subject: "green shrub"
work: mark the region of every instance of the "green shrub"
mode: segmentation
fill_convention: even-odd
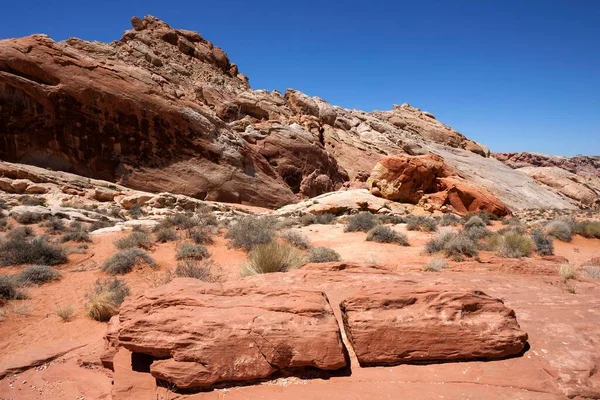
[[[128,236],[119,239],[115,242],[115,246],[120,249],[124,249],[139,248],[147,250],[152,248],[152,241],[150,235],[144,232],[138,231],[133,231]]]
[[[177,232],[172,228],[166,227],[159,227],[158,229],[154,230],[155,238],[157,242],[161,243],[165,243],[171,241],[176,241],[178,238]]]
[[[287,231],[281,234],[281,238],[293,246],[299,249],[306,250],[312,247],[308,238],[304,235],[298,232],[292,231]]]
[[[123,303],[125,297],[129,295],[130,291],[126,283],[122,280],[116,278],[104,280],[97,280],[90,292],[86,294],[87,300],[86,307],[88,315],[93,319],[98,321],[105,322],[118,313],[119,306]]]
[[[31,196],[27,195],[22,195],[24,196],[20,196],[19,201],[22,205],[27,206],[42,206],[46,205],[46,199],[42,197]]]
[[[261,218],[250,216],[246,216],[230,227],[224,238],[230,239],[230,246],[237,248],[241,248],[247,251],[252,250],[255,246],[268,243],[272,241],[274,235],[274,231],[272,227],[272,221],[266,218]]]
[[[465,223],[463,227],[465,230],[469,230],[476,227],[479,228],[486,228],[486,224],[483,220],[482,218],[477,215],[473,215],[475,216],[470,217]]]
[[[407,237],[404,233],[397,232],[386,226],[379,225],[370,230],[367,234],[366,241],[373,241],[383,243],[393,243],[405,246],[409,245]]]
[[[457,225],[461,222],[461,218],[455,214],[449,213],[445,213],[442,217],[439,223],[440,226],[455,226]]]
[[[463,234],[458,234],[450,239],[445,245],[444,249],[446,256],[458,261],[463,259],[464,256],[471,257],[475,257],[478,253],[477,244],[467,236]]]
[[[312,248],[309,252],[306,257],[306,261],[309,263],[321,263],[341,261],[341,256],[335,250],[325,247],[315,247],[317,248]]]
[[[49,266],[45,265],[33,265],[26,268],[18,274],[16,278],[17,282],[21,285],[41,285],[53,281],[61,279],[61,273]]]
[[[255,246],[249,255],[247,263],[242,270],[242,276],[267,273],[284,272],[300,267],[302,264],[302,257],[300,252],[293,247],[287,244],[280,244],[275,242],[271,242],[266,244],[262,244]]]
[[[498,247],[498,255],[502,257],[517,258],[526,257],[530,256],[534,246],[533,241],[528,237],[515,232],[509,232],[501,235]]]
[[[45,236],[34,237],[15,235],[0,242],[0,265],[5,266],[9,265],[36,264],[55,265],[67,262],[67,258],[66,254],[62,248],[49,242]]]
[[[210,256],[206,247],[200,244],[196,244],[184,242],[180,244],[177,248],[176,258],[177,260],[188,259],[192,259],[201,260]]]
[[[57,234],[66,230],[66,227],[62,219],[56,217],[52,217],[41,224],[42,227],[46,228],[48,233],[51,234]]]
[[[573,236],[571,225],[568,221],[564,220],[554,220],[547,224],[545,228],[545,232],[549,235],[555,237],[555,238],[564,242],[570,242],[572,239],[572,234]]]
[[[434,218],[428,217],[418,216],[414,216],[409,218],[408,217],[406,229],[410,231],[416,231],[433,232],[437,230],[438,222]]]
[[[543,256],[554,255],[554,250],[553,241],[550,237],[540,230],[534,230],[531,236],[533,241],[535,245],[535,249],[538,254]]]
[[[349,216],[347,219],[346,224],[344,230],[346,232],[356,232],[358,231],[367,232],[379,224],[378,218],[374,214],[367,212],[362,212],[357,214]]]
[[[433,258],[435,259],[431,259],[428,263],[423,266],[423,270],[425,271],[432,272],[438,272],[447,267],[447,261],[441,258]]]
[[[576,223],[576,233],[584,237],[589,238],[596,238],[600,239],[600,221],[584,221]]]
[[[425,253],[431,254],[436,253],[442,251],[447,243],[457,235],[455,231],[450,228],[444,228],[439,231],[436,236],[431,239],[426,243],[425,248]]]
[[[15,215],[14,218],[17,222],[24,225],[28,225],[37,223],[41,222],[44,218],[44,215],[40,213],[30,212],[32,211],[28,211]]]
[[[143,263],[155,268],[156,263],[152,257],[144,250],[137,248],[130,248],[128,249],[122,250],[114,254],[113,256],[106,260],[102,268],[106,272],[113,275],[130,273],[136,265]]]
[[[185,259],[178,262],[175,272],[177,277],[182,277],[198,279],[207,282],[216,282],[220,281],[221,277],[213,272],[214,265],[212,261],[209,260],[201,262],[194,259]]]

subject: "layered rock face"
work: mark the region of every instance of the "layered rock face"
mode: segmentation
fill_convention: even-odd
[[[344,321],[345,329],[361,365],[381,365],[425,361],[446,361],[472,359],[498,359],[519,354],[524,348],[527,341],[527,334],[521,330],[516,320],[514,311],[504,306],[501,300],[494,299],[480,292],[438,288],[423,288],[407,291],[401,287],[366,289],[343,301],[341,305]]]
[[[585,175],[594,176],[600,179],[600,157],[594,156],[580,156],[570,157],[554,156],[536,153],[520,152],[522,153],[507,152],[509,153],[492,153],[493,157],[501,161],[512,168],[516,169],[526,167],[557,167],[578,175]]]
[[[228,282],[224,284],[207,284],[195,279],[179,279],[127,301],[121,308],[118,327],[112,327],[108,340],[136,353],[140,353],[157,358],[150,366],[150,373],[158,379],[172,383],[181,389],[199,389],[209,387],[219,382],[250,381],[267,377],[280,370],[310,367],[326,370],[337,370],[346,366],[346,358],[338,325],[325,295],[321,292],[288,288],[281,290],[275,285],[250,285],[238,282]]]
[[[131,19],[134,29],[126,32],[120,41],[109,44],[71,39],[59,43],[43,35],[0,41],[0,158],[117,182],[129,187],[152,192],[167,191],[204,199],[276,207],[337,189],[345,182],[371,170],[383,155],[438,153],[466,179],[486,188],[511,207],[570,207],[571,203],[509,168],[489,158],[489,149],[472,141],[436,119],[432,114],[406,104],[395,106],[393,110],[366,112],[333,106],[321,99],[290,89],[284,93],[250,89],[248,80],[222,50],[195,32],[173,28],[152,16]],[[477,175],[481,170],[504,176],[508,182],[521,180],[508,191]],[[457,157],[449,157],[443,152],[450,152]]]
[[[433,155],[414,156],[402,155],[383,157],[372,171],[367,183],[371,193],[389,200],[415,204],[430,205],[438,209],[449,206],[455,213],[464,214],[470,212],[485,211],[500,216],[508,215],[511,211],[498,198],[481,186],[472,183],[457,175],[455,171],[447,165],[441,157]]]

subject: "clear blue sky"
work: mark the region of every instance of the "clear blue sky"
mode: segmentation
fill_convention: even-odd
[[[600,0],[539,0],[341,1],[244,1],[240,0],[184,1],[46,1],[4,1],[0,17],[0,38],[16,37],[34,33],[46,33],[58,41],[73,36],[89,40],[111,41],[120,38],[122,31],[130,28],[129,17],[153,14],[175,27],[196,30],[221,47],[249,78],[253,88],[279,89],[295,88],[343,107],[365,109],[391,109],[392,104],[406,102],[435,114],[438,118],[471,138],[489,145],[493,151],[532,151],[564,155],[587,154],[600,155]]]

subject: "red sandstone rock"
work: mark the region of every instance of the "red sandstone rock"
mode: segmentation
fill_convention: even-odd
[[[518,325],[514,311],[506,307],[501,300],[492,298],[480,292],[438,288],[424,288],[409,290],[392,286],[384,288],[366,289],[344,300],[341,305],[346,333],[352,342],[353,348],[361,365],[383,365],[423,361],[438,362],[477,359],[497,359],[519,354],[525,347],[527,335]]]
[[[230,282],[223,284],[209,284],[193,279],[177,279],[169,284],[147,292],[124,303],[119,316],[120,325],[118,335],[119,345],[135,353],[143,353],[160,359],[151,363],[150,372],[154,377],[171,383],[182,389],[205,388],[221,382],[250,381],[268,376],[282,369],[313,367],[325,370],[336,370],[347,366],[338,325],[325,295],[321,291],[279,289],[274,285],[239,282]]]

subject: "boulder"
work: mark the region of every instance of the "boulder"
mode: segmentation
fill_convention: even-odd
[[[504,305],[502,301],[488,296],[482,292],[438,287],[409,289],[390,286],[381,288],[366,289],[347,298],[340,304],[346,333],[351,342],[359,362],[362,366],[420,362],[439,362],[482,359],[487,360],[504,358],[518,355],[524,350],[528,337],[518,324],[514,311]]]
[[[220,382],[245,382],[267,377],[280,370],[291,370],[312,367],[324,370],[337,370],[345,367],[347,362],[339,328],[326,296],[320,291],[280,288],[271,284],[256,282],[251,284],[243,281],[210,284],[194,279],[178,278],[167,284],[130,299],[123,304],[119,315],[118,344],[135,354],[141,353],[153,357],[150,369],[152,376],[182,389],[203,389]]]
[[[94,190],[94,196],[93,194],[94,199],[95,199],[101,202],[109,202],[114,200],[114,198],[117,194],[117,192],[109,189],[103,188],[98,188]]]
[[[510,210],[506,205],[490,192],[484,188],[468,181],[457,176],[449,177],[439,178],[440,186],[441,191],[429,197],[428,202],[434,204],[439,209],[447,205],[452,206],[454,212],[463,215],[472,212],[484,211],[491,214],[501,217],[510,214]]]
[[[309,115],[319,117],[320,113],[319,107],[315,101],[304,93],[291,89],[287,89],[285,93],[285,98],[287,102],[288,107],[296,114],[301,115]]]

